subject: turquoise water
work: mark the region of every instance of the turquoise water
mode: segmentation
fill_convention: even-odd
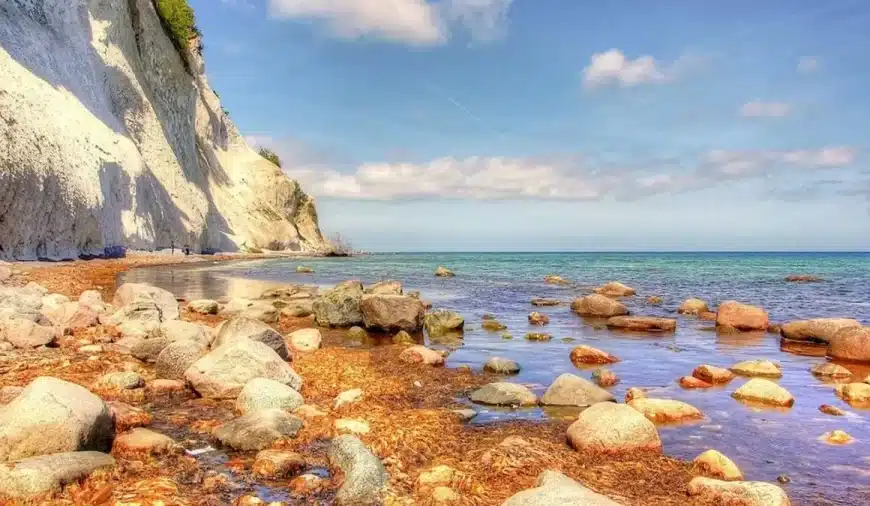
[[[784,486],[796,504],[870,504],[870,411],[853,409],[834,396],[833,386],[812,376],[808,370],[826,358],[781,352],[777,336],[765,333],[718,335],[706,322],[674,315],[674,310],[685,297],[700,297],[712,305],[729,298],[766,307],[773,321],[832,316],[852,317],[870,325],[870,254],[808,253],[484,253],[422,253],[414,254],[383,254],[343,259],[279,259],[203,266],[165,267],[132,271],[125,278],[157,283],[188,297],[242,295],[245,289],[254,294],[275,283],[305,283],[329,286],[346,279],[360,279],[367,284],[384,279],[403,280],[406,290],[418,290],[436,306],[459,311],[472,329],[448,358],[448,366],[469,365],[477,370],[488,356],[497,355],[516,359],[524,370],[510,380],[528,384],[540,395],[556,376],[567,371],[589,378],[594,368],[579,370],[568,360],[571,348],[586,342],[623,358],[610,368],[622,379],[611,391],[620,399],[628,387],[651,388],[650,396],[683,400],[706,412],[706,419],[699,423],[660,427],[666,454],[689,460],[708,448],[718,449],[735,461],[749,480],[775,481],[778,475],[787,474],[792,481]],[[527,325],[532,297],[556,298],[566,302],[611,279],[633,286],[639,295],[623,300],[633,314],[678,317],[677,333],[658,337],[621,334],[599,329],[571,312],[568,305],[536,309],[549,315],[552,321],[544,330],[555,337],[551,342],[526,342],[521,336],[539,328]],[[745,380],[739,378],[723,388],[707,390],[682,390],[675,381],[703,362],[727,367],[739,360],[765,358],[781,363],[784,375],[779,382],[798,399],[790,410],[752,409],[729,397]],[[494,410],[476,406],[481,413],[474,423],[494,423],[504,419],[564,416],[565,412],[548,412],[540,409]],[[480,329],[480,320],[485,313],[495,314],[516,338],[509,341]],[[836,429],[846,430],[857,440],[848,446],[830,446],[817,440],[823,433]],[[824,283],[797,284],[784,282],[785,275],[806,273],[823,277]],[[543,284],[546,274],[558,274],[575,283],[567,288]],[[820,404],[833,404],[848,412],[846,417],[831,417],[817,411]],[[440,264],[455,270],[456,278],[434,278],[433,271]],[[870,368],[844,364],[853,371],[855,381],[863,380]],[[295,274],[295,266],[302,264],[315,268],[314,275]],[[653,306],[645,301],[650,294],[662,297],[665,303]],[[574,343],[560,342],[570,336]]]

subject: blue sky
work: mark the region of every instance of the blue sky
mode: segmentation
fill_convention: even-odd
[[[268,146],[281,155],[285,170],[316,198],[324,232],[340,232],[360,248],[373,250],[870,250],[870,32],[870,2],[787,0],[708,2],[689,0],[587,2],[551,0],[190,0],[204,35],[208,76],[234,121],[253,144]]]

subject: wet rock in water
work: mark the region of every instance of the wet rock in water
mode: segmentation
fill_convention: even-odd
[[[583,453],[594,455],[625,455],[662,454],[662,444],[655,425],[636,410],[626,405],[603,402],[594,405],[581,412],[578,418],[567,430],[567,437],[572,447]]]
[[[366,330],[357,326],[352,327],[346,332],[345,337],[348,340],[356,342],[365,342],[370,338]]]
[[[588,345],[581,345],[574,348],[570,354],[570,359],[572,363],[576,365],[581,364],[609,364],[619,362],[620,359],[608,353]]]
[[[452,412],[459,416],[460,420],[464,422],[467,422],[471,420],[476,417],[478,413],[472,409],[453,409]]]
[[[790,407],[794,405],[795,399],[786,389],[769,380],[761,378],[752,378],[734,392],[732,393],[732,397],[741,401],[753,402],[767,405],[783,407]]]
[[[828,343],[837,332],[845,328],[857,328],[862,326],[858,320],[842,318],[817,318],[819,319],[801,320],[788,322],[781,326],[780,331],[782,337],[796,341],[802,341],[824,343]]]
[[[529,324],[534,325],[545,325],[549,324],[550,320],[548,316],[544,314],[537,312],[533,312],[528,315],[528,320]]]
[[[244,339],[230,342],[213,350],[195,362],[184,374],[186,381],[203,397],[222,399],[235,398],[247,382],[258,377],[271,379],[287,385],[298,391],[301,387],[303,381],[288,364],[268,346],[260,342]]]
[[[507,332],[503,333],[499,336],[504,340],[511,340],[513,339],[513,335]]]
[[[117,307],[125,306],[144,297],[153,301],[159,307],[160,313],[161,320],[175,320],[180,318],[180,314],[177,300],[173,294],[163,289],[151,285],[136,283],[125,283],[116,291],[113,301],[113,305]]]
[[[392,280],[387,280],[378,282],[370,286],[364,290],[364,294],[383,295],[403,295],[403,286],[400,281]],[[414,297],[419,299],[419,292],[418,297]]]
[[[360,310],[360,304],[363,294],[363,286],[360,281],[348,280],[325,292],[315,300],[312,307],[317,325],[324,327],[351,327],[363,323],[363,316]]]
[[[291,412],[301,406],[304,402],[302,395],[289,386],[270,379],[260,378],[254,378],[247,382],[237,397],[235,405],[235,410],[243,415],[266,409],[279,409]]]
[[[130,371],[117,372],[107,373],[98,379],[95,386],[102,388],[124,390],[134,389],[144,387],[145,381],[138,373]]]
[[[708,304],[704,300],[696,298],[689,298],[682,302],[680,306],[678,307],[677,312],[681,314],[692,315],[698,315],[709,312]]]
[[[775,323],[770,323],[767,328],[766,331],[768,333],[777,335],[781,333],[781,328],[783,327],[779,324]]]
[[[341,469],[345,477],[344,483],[338,491],[335,498],[337,505],[373,505],[380,504],[382,495],[387,485],[389,477],[382,463],[357,437],[350,435],[344,435],[333,439],[328,451],[328,457],[330,464]]]
[[[609,328],[627,331],[642,332],[674,332],[676,329],[676,320],[666,318],[635,316],[616,316],[608,319],[607,324]]]
[[[531,332],[526,334],[525,334],[524,338],[529,341],[540,341],[544,342],[552,340],[552,335],[548,333],[538,332]]]
[[[870,402],[870,385],[856,382],[837,386],[835,393],[845,401],[851,404],[854,403],[861,404]]]
[[[356,435],[370,433],[370,427],[367,421],[355,419],[340,419],[335,421],[334,425],[336,430],[341,433],[358,434]]]
[[[18,499],[24,499],[57,491],[64,485],[76,482],[87,477],[97,470],[115,467],[115,459],[109,454],[93,451],[82,451],[79,452],[58,453],[27,458],[13,463],[0,463],[0,495]]]
[[[302,273],[307,274],[314,273],[314,269],[310,267],[301,265],[298,265],[295,270],[296,270],[296,273]]]
[[[117,436],[114,442],[113,449],[113,453],[126,456],[143,455],[154,455],[167,453],[171,451],[176,444],[170,437],[148,429],[142,428],[135,428],[130,431]]]
[[[740,376],[753,377],[780,378],[782,374],[780,366],[768,360],[748,360],[739,362],[731,367],[730,371]]]
[[[107,403],[112,417],[114,421],[114,428],[116,433],[124,432],[132,428],[150,425],[152,421],[152,417],[148,412],[144,410],[119,401],[112,401]]]
[[[212,349],[216,349],[228,343],[243,340],[248,340],[265,344],[274,351],[284,360],[290,359],[291,355],[283,336],[278,332],[268,325],[256,319],[243,316],[237,316],[220,324],[215,331],[215,338],[211,345]]]
[[[849,444],[854,442],[854,438],[850,435],[844,431],[840,430],[833,430],[822,435],[819,439],[830,444],[837,445],[842,445]]]
[[[718,327],[731,327],[740,331],[766,330],[769,323],[768,313],[761,308],[731,300],[723,302],[718,307],[716,322]]]
[[[519,364],[513,360],[501,357],[491,357],[484,363],[483,370],[499,374],[517,374],[520,370]]]
[[[0,342],[5,341],[20,349],[29,349],[52,344],[56,338],[56,332],[52,327],[42,326],[26,319],[11,319],[0,322]]]
[[[184,375],[185,371],[205,354],[206,348],[199,342],[188,340],[182,340],[174,342],[168,344],[158,355],[155,362],[155,373],[157,378],[165,379],[180,380],[184,379]]]
[[[5,386],[0,388],[0,405],[3,405],[7,404],[16,398],[24,389],[23,387],[15,386]]]
[[[837,332],[831,339],[828,346],[827,353],[828,356],[836,359],[859,362],[870,362],[870,327],[857,327],[855,328],[844,328]]]
[[[565,373],[556,378],[541,398],[541,404],[551,406],[568,406],[579,407],[590,406],[601,402],[616,401],[612,394],[584,378],[571,374]]]
[[[265,409],[241,416],[223,424],[214,430],[213,435],[223,444],[237,450],[249,451],[254,450],[261,450],[269,447],[277,440],[296,437],[297,432],[303,427],[303,422],[298,418],[279,409]]]
[[[194,300],[189,303],[188,307],[190,311],[201,314],[217,314],[220,308],[218,302],[214,300],[210,299],[197,299],[199,300]]]
[[[850,370],[840,365],[828,362],[827,363],[819,364],[815,366],[811,369],[811,373],[816,376],[826,378],[849,378],[853,375]]]
[[[733,380],[736,374],[725,368],[704,364],[695,368],[692,373],[692,376],[707,383],[714,384],[726,384]]]
[[[531,305],[539,307],[546,307],[557,306],[561,303],[558,299],[540,298],[535,298],[531,300]]]
[[[692,472],[706,477],[713,478],[725,481],[743,481],[743,474],[733,461],[718,451],[711,449],[702,453],[693,460]]]
[[[613,386],[619,383],[619,379],[616,374],[605,368],[601,368],[594,371],[592,375],[592,378],[595,383],[602,387],[608,387]]]
[[[415,345],[404,350],[400,355],[400,360],[410,363],[430,365],[433,366],[440,366],[444,364],[444,357],[438,352],[420,345]]]
[[[701,411],[689,404],[677,400],[665,399],[644,398],[630,401],[628,405],[644,415],[646,418],[655,423],[669,423],[703,419],[704,415]]]
[[[301,471],[307,467],[307,463],[304,457],[297,453],[289,451],[266,449],[257,453],[252,469],[254,473],[267,478],[276,479],[286,478],[294,475]]]
[[[286,337],[294,351],[310,352],[321,348],[322,336],[319,330],[311,328],[312,329],[302,329],[291,333]]]
[[[717,313],[708,311],[706,312],[702,312],[698,314],[698,318],[705,321],[716,321],[717,317]]]
[[[159,332],[161,336],[172,342],[186,340],[191,340],[199,343],[205,346],[209,346],[211,339],[210,334],[212,330],[200,324],[179,320],[172,320],[161,323]]]
[[[619,504],[602,495],[591,490],[557,471],[548,470],[541,473],[536,482],[535,487],[518,493],[509,498],[502,506],[555,506],[560,505],[569,506],[573,505],[580,506],[618,506]]]
[[[629,312],[625,305],[618,301],[600,294],[591,294],[574,300],[571,305],[571,309],[580,316],[590,317],[607,318],[615,316],[628,315]]]
[[[424,325],[426,330],[430,337],[439,337],[452,334],[462,334],[465,322],[463,317],[456,312],[440,309],[424,315]]]
[[[694,477],[688,485],[688,496],[697,498],[702,501],[708,501],[703,504],[731,504],[743,506],[787,506],[791,504],[785,492],[776,485],[762,482],[733,481],[725,481],[702,477]]]
[[[821,278],[813,275],[803,275],[790,275],[785,278],[785,282],[805,283],[814,282],[821,282],[825,280]]]
[[[111,447],[114,432],[112,419],[108,406],[98,397],[81,386],[51,377],[37,377],[10,403],[0,408],[0,461],[12,461],[38,455],[89,450],[108,451]]]
[[[609,282],[595,289],[595,293],[611,297],[615,297],[632,296],[636,294],[636,291],[632,288],[619,282],[612,281],[614,282]]]
[[[841,409],[835,406],[827,404],[822,404],[818,408],[820,412],[833,416],[844,416],[845,412]]]
[[[487,384],[471,393],[470,399],[474,402],[491,405],[505,405],[528,406],[537,404],[537,396],[526,387],[520,384],[501,382]]]
[[[361,389],[351,389],[353,390],[348,390],[341,393],[336,397],[334,404],[334,409],[338,409],[346,405],[352,404],[358,402],[362,397],[363,393]]]
[[[454,277],[455,275],[453,271],[447,268],[442,266],[438,266],[435,271],[434,275],[437,277]]]
[[[416,340],[406,331],[400,331],[393,336],[392,341],[395,344],[403,344],[412,345],[416,344]]]
[[[635,399],[642,399],[646,398],[646,393],[642,389],[635,387],[630,387],[626,392],[624,400],[626,404]]]
[[[544,279],[545,283],[554,285],[565,286],[570,284],[570,281],[560,276],[554,275],[547,275]]]
[[[360,308],[366,328],[373,328],[389,332],[401,330],[416,332],[422,330],[425,311],[423,304],[417,299],[401,295],[365,295],[361,297]]]
[[[481,327],[483,329],[490,332],[495,332],[502,331],[508,328],[497,320],[493,319],[487,319],[482,322]]]

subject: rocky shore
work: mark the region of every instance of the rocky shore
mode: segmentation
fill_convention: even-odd
[[[450,353],[425,346],[424,333],[437,342],[461,341],[466,321],[454,312],[432,308],[419,293],[404,294],[401,282],[387,281],[368,286],[352,280],[327,290],[302,285],[267,291],[257,299],[183,300],[157,287],[130,283],[116,287],[113,278],[126,268],[167,262],[167,258],[145,258],[42,266],[2,265],[10,273],[0,286],[0,492],[11,504],[152,504],[373,504],[576,505],[727,504],[774,506],[791,504],[784,490],[775,484],[744,481],[742,471],[724,454],[712,448],[688,463],[664,456],[657,425],[700,421],[707,415],[686,402],[652,396],[640,388],[630,388],[623,404],[606,389],[620,381],[606,366],[595,369],[591,381],[577,374],[562,374],[539,397],[525,385],[510,381],[522,365],[495,355],[475,369],[443,367]],[[774,381],[782,375],[777,363],[760,360],[729,364],[700,364],[677,382],[686,389],[727,385],[740,375],[749,379],[731,393],[736,401],[788,409],[798,400]],[[614,332],[652,333],[673,332],[678,320],[631,315],[619,299],[636,294],[622,283],[608,283],[571,303],[578,316],[600,320]],[[867,360],[868,330],[852,319],[792,321],[778,329],[785,340],[811,341],[832,355]],[[571,419],[472,425],[476,404],[520,409],[538,405],[575,408]],[[764,309],[726,300],[710,318],[723,333],[767,331],[771,325]],[[577,366],[616,363],[619,356],[582,344],[570,353]],[[870,383],[843,383],[834,393],[857,407],[870,400]],[[706,301],[688,300],[677,311],[694,319],[710,312]],[[813,375],[844,376],[843,367],[831,362],[813,369]],[[854,440],[841,430],[821,436],[830,444],[848,444]],[[530,324],[546,326],[547,314],[536,311],[529,315]],[[493,317],[485,319],[493,331],[505,330]],[[836,416],[838,408],[819,406],[820,412]]]

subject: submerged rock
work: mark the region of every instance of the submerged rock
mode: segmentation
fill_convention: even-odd
[[[731,396],[738,400],[759,403],[773,406],[790,407],[794,405],[795,399],[786,389],[769,380],[761,378],[752,378],[734,392]]]
[[[581,452],[592,455],[623,455],[662,454],[662,443],[654,424],[637,411],[629,406],[607,402],[603,402],[594,405],[581,412],[578,418],[567,430],[567,437],[572,447]]]
[[[256,411],[250,414],[239,417],[223,424],[214,431],[214,436],[223,444],[237,450],[247,451],[264,449],[272,445],[272,443],[280,439],[295,437],[298,431],[302,428],[303,422],[298,418],[278,409],[266,409]]]
[[[360,308],[365,326],[389,332],[401,330],[415,332],[422,330],[425,311],[424,306],[418,299],[400,295],[365,295],[361,297]]]
[[[213,350],[195,362],[184,374],[185,378],[202,397],[222,399],[235,398],[247,382],[258,377],[271,379],[287,385],[298,391],[301,387],[302,380],[289,365],[268,346],[260,342],[244,339],[230,342]]]
[[[524,338],[529,341],[540,341],[544,342],[552,340],[552,334],[541,332],[531,332],[526,334],[525,334]]]
[[[613,501],[608,498],[589,489],[577,482],[558,472],[549,470],[541,473],[536,482],[534,488],[522,491],[509,498],[502,506],[619,506],[619,503]]]
[[[655,423],[669,423],[703,419],[704,415],[701,411],[691,405],[681,401],[666,399],[643,398],[630,401],[628,405],[644,415],[646,418]]]
[[[528,320],[529,324],[534,325],[545,325],[549,324],[550,320],[548,316],[544,314],[537,312],[533,312],[528,315]]]
[[[328,451],[328,456],[330,464],[341,469],[344,474],[345,479],[335,498],[337,504],[342,506],[359,505],[376,505],[381,503],[381,499],[388,482],[389,477],[382,463],[357,437],[350,435],[344,435],[333,439]]]
[[[819,276],[809,275],[804,274],[802,275],[790,275],[785,278],[785,282],[805,283],[816,282],[821,282],[825,280]]]
[[[574,300],[571,305],[571,309],[580,316],[604,318],[630,314],[625,305],[618,301],[600,294],[592,294]]]
[[[537,404],[537,396],[526,387],[520,384],[501,382],[487,384],[471,393],[470,399],[475,402],[492,405],[508,405],[527,406]]]
[[[544,279],[544,283],[563,286],[569,285],[570,281],[562,277],[555,275],[547,275]]]
[[[490,332],[496,332],[508,329],[508,328],[497,320],[493,319],[489,319],[482,322],[481,327],[483,329]]]
[[[439,337],[447,335],[463,333],[465,321],[463,317],[456,312],[440,309],[425,315],[424,322],[425,328],[430,337]]]
[[[847,433],[841,430],[834,430],[823,434],[820,438],[821,440],[830,444],[837,445],[842,445],[849,444],[854,442],[854,438]]]
[[[652,332],[656,333],[663,332],[674,332],[676,329],[676,320],[666,318],[635,316],[616,316],[608,319],[607,324],[609,328],[627,331],[642,332]]]
[[[636,294],[636,291],[632,288],[619,282],[613,281],[605,284],[595,289],[595,293],[607,296],[615,297],[632,296]]]
[[[0,495],[4,495],[12,498],[23,499],[59,490],[62,486],[85,478],[97,470],[115,467],[115,460],[112,456],[105,453],[90,451],[73,452],[57,453],[27,458],[13,463],[0,463]]]
[[[723,302],[718,307],[716,322],[717,326],[722,327],[730,327],[742,331],[751,331],[756,330],[765,331],[769,323],[768,314],[762,308],[737,302],[732,300]]]
[[[711,449],[701,454],[693,460],[692,472],[708,477],[728,481],[739,481],[743,480],[743,474],[733,461],[718,451]]]
[[[711,504],[732,504],[744,506],[790,506],[790,502],[785,492],[776,485],[762,482],[750,482],[738,481],[732,482],[703,477],[694,477],[688,485],[688,495]]]
[[[704,300],[696,298],[689,298],[682,302],[680,306],[678,307],[677,312],[681,314],[692,315],[699,315],[703,313],[709,312],[708,304]]]
[[[726,384],[733,380],[736,374],[725,368],[704,364],[695,368],[692,373],[692,376],[707,383],[714,384]]]
[[[609,364],[619,362],[620,359],[608,353],[588,345],[581,345],[574,348],[570,354],[570,359],[572,363],[576,365],[581,364]]]
[[[558,306],[562,302],[556,299],[540,298],[535,298],[531,300],[531,305],[539,307],[543,307]]]
[[[266,409],[280,409],[286,411],[292,411],[300,407],[304,402],[302,395],[289,386],[273,380],[264,378],[253,378],[244,385],[235,402],[235,410],[243,415]]]
[[[541,398],[541,404],[552,406],[564,406],[583,407],[592,405],[601,402],[616,401],[612,394],[584,378],[571,374],[565,373],[556,378]]]
[[[455,275],[453,271],[445,267],[441,266],[440,266],[436,268],[435,272],[435,276],[438,277],[454,277]]]

